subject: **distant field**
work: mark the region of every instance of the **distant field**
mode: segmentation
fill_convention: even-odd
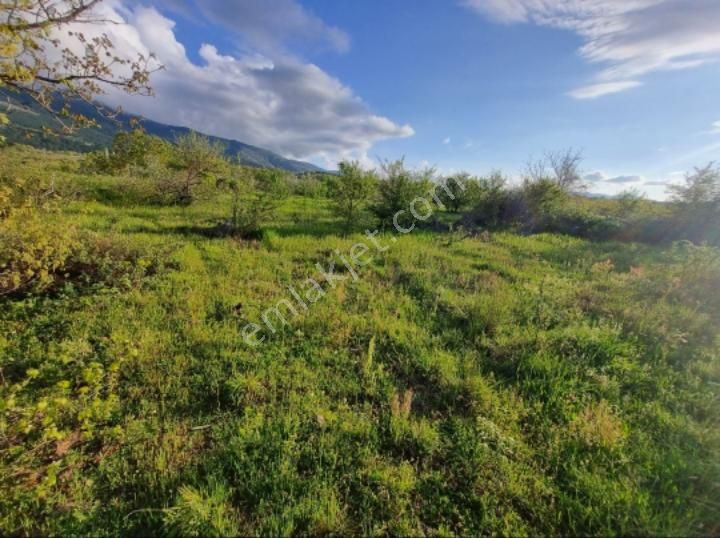
[[[372,246],[364,233],[343,237],[325,199],[291,197],[258,241],[208,237],[206,230],[227,213],[228,197],[212,194],[189,208],[139,204],[130,179],[76,174],[76,156],[24,150],[0,153],[6,172],[50,174],[67,193],[59,211],[48,215],[46,224],[56,230],[76,227],[132,247],[142,276],[86,286],[68,284],[43,295],[0,299],[0,534],[125,534],[176,533],[182,535],[319,534],[674,535],[712,536],[720,532],[720,427],[720,253],[684,242],[668,248],[625,243],[595,243],[563,236],[496,233],[473,237],[419,230],[403,237],[383,232],[376,237],[386,252],[371,251],[368,265],[324,290],[321,300],[287,319],[258,346],[248,345],[242,333],[250,322],[261,326],[264,313],[323,267],[362,242]]]

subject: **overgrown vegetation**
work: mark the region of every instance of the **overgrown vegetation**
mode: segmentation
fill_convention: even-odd
[[[715,247],[683,242],[662,245],[585,239],[540,232],[550,226],[587,236],[588,214],[622,223],[616,234],[636,236],[646,223],[689,219],[700,206],[711,219],[718,200],[706,172],[690,176],[675,205],[578,199],[550,176],[512,188],[499,174],[476,182],[469,223],[486,231],[478,236],[416,229],[411,235],[394,234],[392,211],[428,193],[430,174],[407,171],[401,162],[387,165],[376,185],[378,198],[364,197],[360,208],[375,212],[388,230],[375,238],[388,249],[375,255],[355,283],[351,278],[327,289],[327,296],[258,347],[247,346],[242,328],[287,294],[287,287],[313,274],[315,264],[366,239],[329,194],[343,179],[321,176],[292,180],[275,171],[255,171],[229,164],[201,176],[205,195],[180,203],[160,203],[140,186],[155,188],[152,160],[86,176],[85,162],[75,155],[42,152],[18,146],[0,152],[0,285],[11,292],[0,297],[0,531],[9,535],[150,535],[206,536],[319,534],[476,535],[713,535],[718,534],[720,377],[720,255]],[[453,223],[462,215],[446,213],[438,217]],[[223,225],[243,233],[215,233]],[[668,230],[699,230],[696,223]]]

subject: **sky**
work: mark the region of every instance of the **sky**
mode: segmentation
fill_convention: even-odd
[[[267,148],[286,156],[333,168],[343,159],[357,159],[371,167],[379,159],[405,158],[411,166],[434,166],[445,175],[462,170],[481,175],[498,168],[511,177],[518,177],[528,159],[571,147],[583,152],[583,170],[591,192],[614,194],[634,187],[652,198],[664,198],[667,184],[681,181],[687,171],[720,157],[720,0],[197,0],[107,0],[97,8],[102,17],[125,22],[101,27],[122,51],[153,52],[165,68],[150,79],[156,94],[152,99],[112,93],[104,98],[129,112]]]

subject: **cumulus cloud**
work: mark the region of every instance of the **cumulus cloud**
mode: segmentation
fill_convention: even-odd
[[[635,175],[624,175],[611,177],[601,172],[596,172],[585,175],[583,179],[588,182],[596,184],[601,183],[621,184],[638,183],[643,182],[643,177]]]
[[[331,165],[344,158],[363,158],[374,143],[382,139],[411,136],[415,133],[410,126],[397,124],[385,117],[373,114],[362,100],[347,87],[315,65],[284,54],[276,54],[272,57],[258,54],[234,55],[221,54],[212,44],[203,44],[198,52],[202,62],[195,63],[188,57],[185,47],[176,39],[173,21],[153,8],[141,7],[127,9],[105,5],[101,17],[115,20],[124,19],[126,24],[83,28],[85,33],[104,32],[124,51],[154,52],[166,69],[155,74],[151,81],[156,98],[145,98],[112,92],[103,99],[112,105],[120,105],[127,111],[164,123],[189,127],[205,133],[234,139],[273,150],[285,156],[300,159],[316,159]]]
[[[563,29],[574,32],[583,38],[584,44],[579,50],[580,55],[588,61],[602,66],[596,77],[595,85],[569,92],[575,97],[582,98],[602,96],[603,84],[613,83],[617,86],[605,86],[605,94],[637,87],[637,78],[655,71],[693,68],[718,59],[720,55],[720,4],[717,0],[464,0],[463,4],[495,20],[505,23],[529,23]]]
[[[286,43],[299,40],[324,44],[341,53],[349,49],[350,37],[339,28],[329,25],[306,9],[296,0],[200,0],[194,5],[208,21],[223,26],[243,41],[255,48],[266,51],[278,51]],[[179,0],[161,0],[162,5],[187,16],[188,12],[187,2]]]

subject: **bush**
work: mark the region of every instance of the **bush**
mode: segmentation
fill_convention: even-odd
[[[378,199],[372,209],[383,225],[388,227],[394,224],[393,220],[397,217],[398,225],[405,227],[412,225],[414,218],[409,210],[414,198],[425,197],[431,189],[431,183],[432,169],[418,172],[411,171],[406,168],[402,159],[394,162],[385,162],[381,165],[383,176],[378,185]]]
[[[457,213],[477,203],[478,203],[482,182],[466,173],[462,172],[450,177],[443,178],[442,183],[442,188],[435,190],[438,194],[441,204],[449,211]]]
[[[227,232],[249,238],[259,238],[261,223],[272,215],[289,193],[289,187],[286,174],[279,169],[246,169],[234,171],[235,176],[227,180],[219,180],[218,186],[229,190],[232,196],[230,218],[223,225]]]
[[[364,213],[370,199],[377,187],[377,182],[374,172],[364,171],[358,162],[340,162],[340,174],[329,181],[329,196],[332,201],[334,213],[343,220],[344,233],[348,233],[353,226]]]
[[[57,276],[68,265],[68,261],[77,245],[74,230],[63,226],[56,230],[50,229],[35,209],[16,212],[12,217],[0,223],[0,244],[4,245],[0,253],[0,296],[33,291],[42,291],[53,285]]]
[[[67,284],[80,285],[102,284],[111,287],[129,287],[137,284],[142,277],[157,270],[159,260],[148,257],[143,251],[116,237],[104,237],[88,232],[79,232],[71,227],[49,227],[42,213],[25,212],[20,219],[10,219],[0,224],[0,242],[4,247],[0,254],[0,296],[19,295],[48,292]]]
[[[183,205],[190,205],[196,198],[196,190],[209,179],[221,176],[227,169],[227,162],[224,156],[225,149],[223,145],[193,131],[177,138],[168,167],[176,173],[167,175],[158,185],[159,191],[162,198],[171,203]]]
[[[327,183],[322,174],[308,173],[304,173],[293,176],[289,184],[290,192],[294,195],[312,198],[319,198],[327,196]],[[327,174],[332,180],[335,176]]]
[[[595,240],[609,240],[617,238],[621,233],[624,227],[624,222],[616,217],[604,216],[587,211],[575,210],[557,210],[544,213],[541,220],[536,223],[534,232],[551,232],[575,236]]]
[[[671,185],[668,190],[672,196],[675,208],[676,232],[675,239],[687,239],[697,242],[707,241],[716,244],[720,244],[720,168],[712,162],[702,168],[695,168],[694,172],[686,175],[684,184],[678,185]]]
[[[137,266],[142,254],[116,239],[102,238],[89,232],[81,233],[71,226],[52,226],[48,221],[53,217],[61,199],[54,185],[48,185],[38,178],[20,179],[7,177],[0,178],[0,290],[0,296],[21,295],[46,292],[68,282],[81,283],[101,282],[114,285],[125,277],[141,274],[154,263],[145,262]]]
[[[109,150],[96,151],[89,154],[85,159],[84,168],[91,172],[112,175],[122,173],[129,173],[134,169],[143,169],[149,166],[151,160],[160,161],[166,164],[171,154],[171,145],[158,137],[146,134],[142,129],[137,129],[127,132],[121,132],[115,135],[112,146]]]
[[[472,218],[478,226],[490,228],[496,228],[502,224],[503,220],[504,210],[509,200],[509,192],[506,188],[506,180],[499,172],[495,172],[487,178],[482,178],[478,182],[475,206],[472,211]]]
[[[548,179],[526,180],[520,188],[511,190],[505,188],[505,183],[501,176],[495,176],[481,182],[477,205],[464,220],[464,224],[488,228],[515,227],[524,232],[528,233],[539,232],[549,221],[551,215],[558,211],[562,203],[568,199],[568,195],[555,181]]]
[[[22,179],[12,176],[3,176],[0,180],[0,246],[0,296],[12,294],[34,289],[42,290],[52,282],[54,273],[63,267],[72,250],[73,244],[73,230],[64,226],[55,230],[49,228],[43,218],[43,212],[49,210],[56,198],[54,189],[37,178]]]

